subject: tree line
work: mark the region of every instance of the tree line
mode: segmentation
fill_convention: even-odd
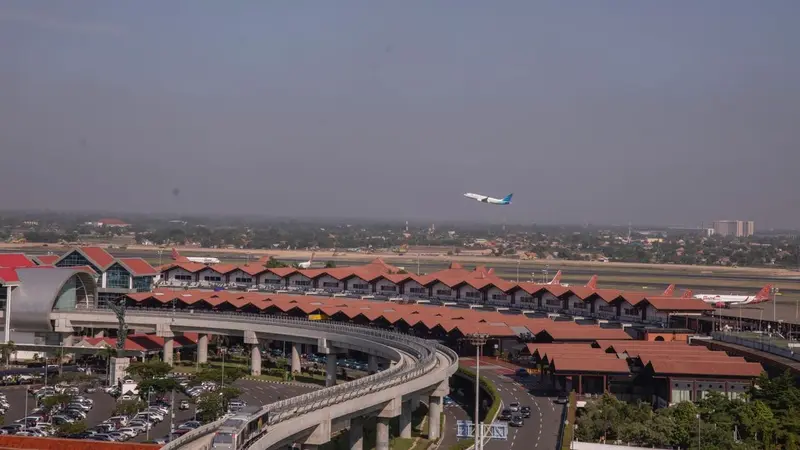
[[[619,401],[609,394],[588,403],[579,412],[575,427],[575,436],[578,441],[616,443],[646,447],[715,450],[774,450],[779,449],[800,450],[800,390],[796,386],[794,377],[787,371],[784,375],[771,379],[765,374],[761,376],[745,398],[732,400],[721,394],[714,392],[708,393],[698,403],[684,402],[654,411],[648,403],[631,404]]]

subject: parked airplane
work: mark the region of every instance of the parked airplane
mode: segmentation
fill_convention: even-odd
[[[469,193],[465,193],[464,196],[475,200],[480,202],[497,205],[507,205],[511,204],[513,193],[508,195],[501,199],[494,198],[487,196],[479,194]]]
[[[754,304],[769,301],[770,299],[770,293],[772,286],[768,284],[761,289],[755,296],[733,295],[705,294],[695,294],[694,297],[721,308],[736,305]]]
[[[548,285],[561,285],[561,280],[562,272],[563,271],[559,270],[550,282],[546,283]]]
[[[297,267],[301,269],[308,269],[312,267],[313,262],[315,253],[313,251],[309,261],[299,263],[298,262]]]
[[[216,264],[220,263],[220,259],[213,257],[188,257],[180,255],[178,251],[173,247],[171,256],[174,261],[179,262],[192,262],[204,264]]]
[[[593,275],[590,279],[585,286],[585,287],[590,288],[596,290],[597,288],[598,275]]]
[[[675,284],[670,284],[665,290],[662,295],[666,297],[670,297],[672,296],[674,292],[676,287]]]

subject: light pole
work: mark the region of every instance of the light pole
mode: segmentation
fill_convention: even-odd
[[[224,384],[225,366],[225,357],[226,349],[224,348],[220,348],[222,359],[221,381],[221,389],[224,388]]]
[[[773,322],[777,322],[776,315],[776,297],[779,291],[779,288],[775,287],[774,287],[770,290],[772,291],[773,301]]]
[[[521,259],[518,259],[517,265],[516,276],[516,281],[518,284],[520,280],[519,279],[520,269]]]
[[[701,418],[700,414],[697,414],[698,424],[698,450],[701,450]]]
[[[475,333],[467,335],[467,339],[476,349],[476,358],[475,399],[474,431],[475,435],[475,450],[481,450],[483,449],[481,432],[482,426],[479,419],[480,395],[480,364],[481,350],[488,340],[489,335],[480,333]]]

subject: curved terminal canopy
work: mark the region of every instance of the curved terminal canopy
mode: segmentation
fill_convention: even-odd
[[[94,307],[97,296],[97,287],[93,275],[82,269],[54,268],[16,268],[19,281],[19,286],[13,290],[11,306],[11,328],[16,331],[41,332],[53,331],[49,316],[52,310],[71,310],[82,307]]]

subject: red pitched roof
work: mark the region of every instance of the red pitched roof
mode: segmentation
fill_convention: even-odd
[[[119,258],[118,261],[134,276],[154,276],[158,274],[155,268],[154,268],[142,258]]]
[[[560,357],[552,362],[553,368],[556,373],[571,372],[617,373],[630,373],[629,365],[625,359],[619,359],[615,357],[605,357],[601,356],[595,357],[579,357]]]
[[[129,225],[128,223],[116,218],[105,218],[97,220],[98,223],[102,223],[104,225],[118,225],[116,226],[125,225]]]
[[[37,265],[24,254],[20,253],[6,253],[4,254],[0,254],[0,267],[12,268],[21,267],[33,267]]]
[[[81,251],[88,260],[102,270],[108,267],[114,263],[114,257],[101,247],[90,246],[88,247],[80,247],[76,249]]]
[[[50,254],[46,255],[34,256],[33,258],[41,264],[44,265],[52,265],[61,257],[58,255],[53,254]]]
[[[708,311],[713,310],[713,307],[700,299],[692,298],[668,297],[661,297],[656,296],[652,297],[647,297],[646,301],[655,308],[661,311]]]
[[[738,361],[730,362],[710,361],[706,363],[699,361],[682,361],[674,359],[662,359],[664,360],[651,361],[648,365],[655,375],[681,375],[714,376],[743,377],[752,378],[758,377],[764,370],[760,363],[742,362]]]
[[[15,269],[13,268],[0,268],[0,281],[6,284],[18,283],[20,281]]]

